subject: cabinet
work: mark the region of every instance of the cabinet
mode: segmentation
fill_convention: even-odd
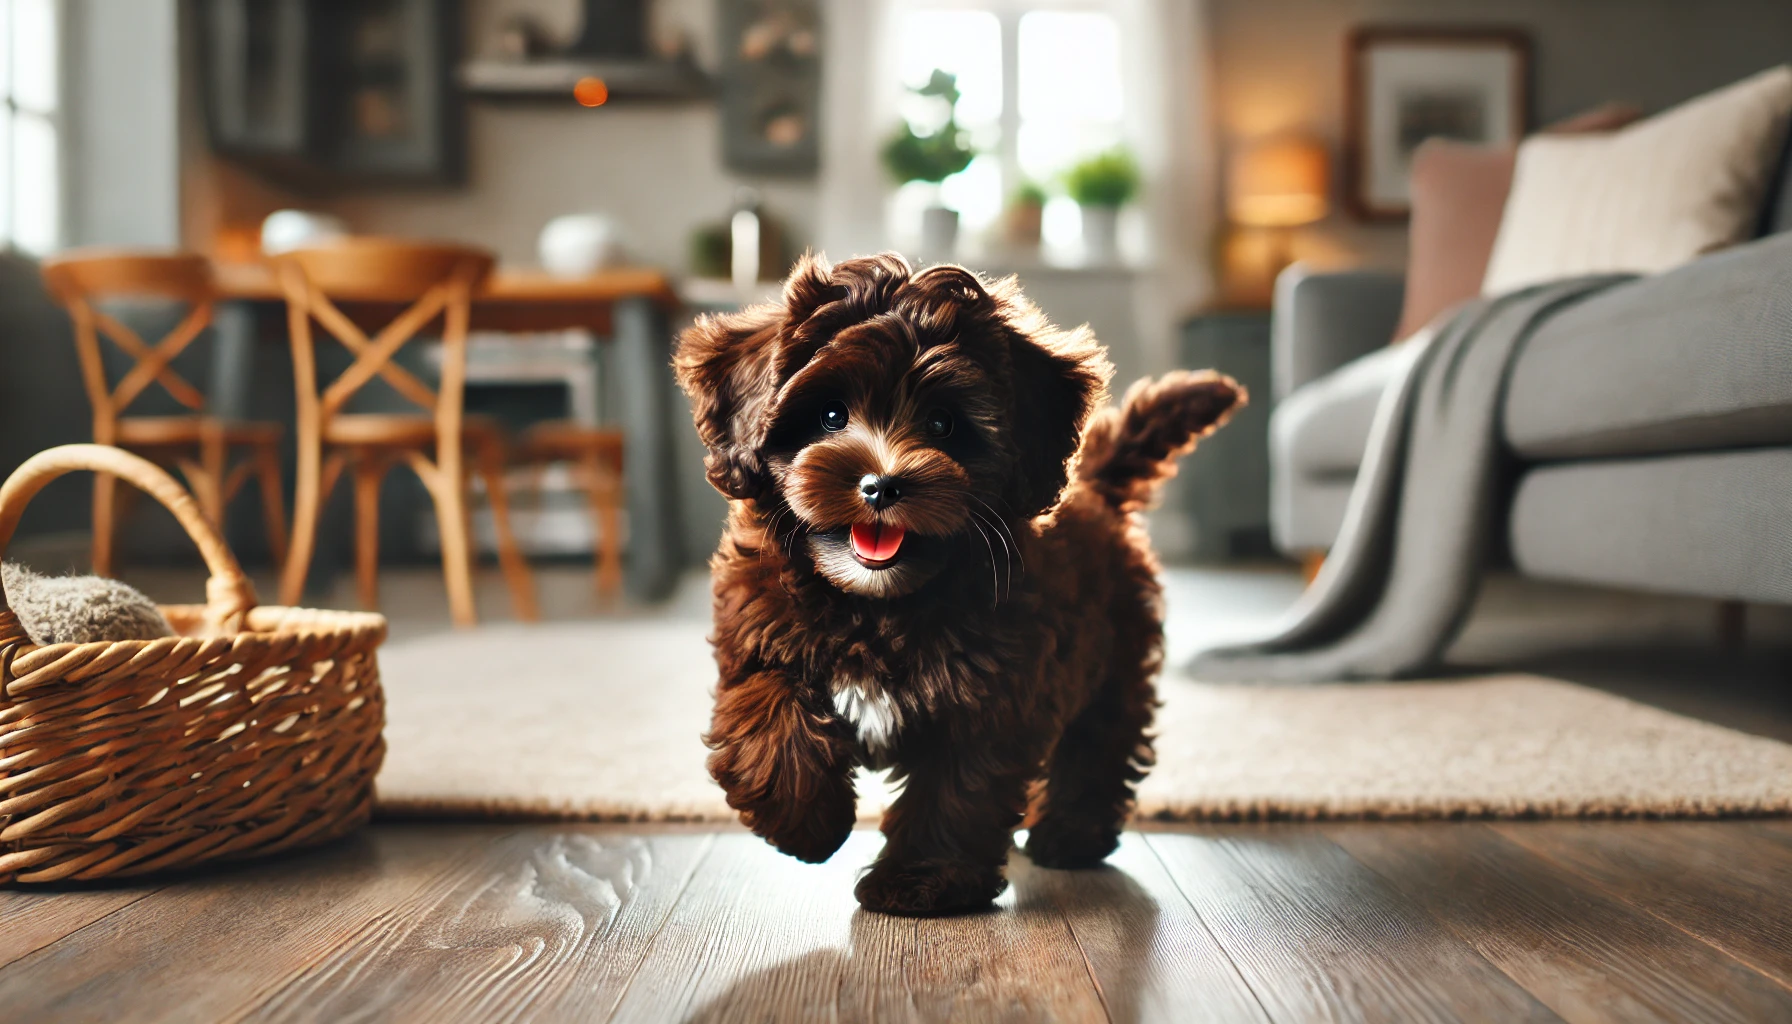
[[[1193,539],[1191,554],[1195,560],[1208,562],[1274,555],[1269,529],[1269,472],[1268,427],[1272,404],[1269,315],[1267,310],[1214,310],[1194,316],[1182,326],[1179,357],[1182,366],[1193,369],[1215,369],[1236,379],[1250,392],[1250,405],[1238,412],[1224,428],[1207,438],[1183,462],[1177,479],[1183,508],[1191,520]]]
[[[454,76],[460,28],[459,0],[200,0],[197,4],[206,123],[213,149],[294,186],[309,188],[364,184],[452,183],[464,174],[465,120]]]

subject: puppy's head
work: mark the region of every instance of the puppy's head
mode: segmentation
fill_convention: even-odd
[[[674,364],[705,445],[709,480],[725,494],[769,512],[780,541],[807,553],[820,573],[841,590],[870,597],[898,597],[957,567],[984,572],[1009,549],[1011,524],[1035,516],[1055,504],[1088,413],[1104,399],[1109,365],[1086,330],[1058,332],[1021,296],[1012,278],[989,287],[968,270],[945,265],[914,274],[902,257],[885,253],[832,266],[805,256],[786,283],[781,303],[698,320],[681,339]]]

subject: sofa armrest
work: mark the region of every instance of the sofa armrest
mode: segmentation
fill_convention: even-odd
[[[1393,272],[1372,270],[1317,272],[1296,263],[1281,273],[1276,280],[1272,312],[1272,376],[1274,396],[1278,401],[1294,390],[1391,341],[1401,314],[1404,297],[1404,276]]]

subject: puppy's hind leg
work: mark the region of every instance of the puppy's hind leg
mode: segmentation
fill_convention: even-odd
[[[1029,831],[1026,853],[1035,864],[1046,868],[1079,869],[1097,866],[1117,847],[1119,834],[1131,809],[1135,784],[1143,778],[1154,757],[1147,731],[1156,701],[1151,683],[1159,661],[1154,646],[1141,657],[1117,659],[1093,700],[1068,726],[1052,756],[1048,771],[1043,812]]]

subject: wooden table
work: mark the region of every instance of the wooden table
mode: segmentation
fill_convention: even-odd
[[[654,269],[615,269],[580,278],[558,278],[539,271],[498,269],[474,298],[472,321],[473,330],[520,332],[584,329],[616,345],[612,365],[626,442],[625,456],[629,533],[626,584],[631,596],[652,601],[670,595],[682,566],[681,523],[674,460],[677,407],[670,363],[670,315],[680,304],[667,276]],[[285,300],[277,281],[266,265],[217,263],[214,270],[223,298],[214,321],[219,352],[212,403],[220,415],[244,417],[250,412],[246,369],[252,366],[257,314]],[[372,304],[343,303],[346,313],[377,328],[398,311]]]

